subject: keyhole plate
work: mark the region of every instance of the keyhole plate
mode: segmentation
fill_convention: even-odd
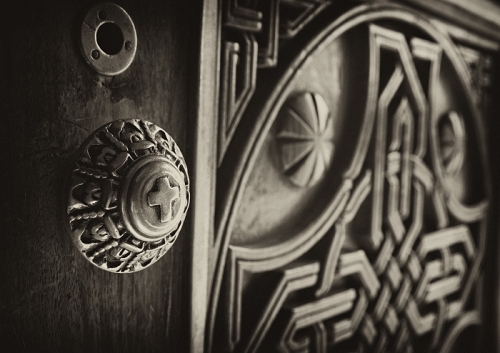
[[[81,25],[81,50],[84,57],[88,64],[97,72],[102,75],[111,76],[117,75],[125,71],[131,64],[134,59],[137,47],[137,37],[135,27],[131,18],[124,9],[117,5],[112,3],[101,3],[91,8],[85,16]]]

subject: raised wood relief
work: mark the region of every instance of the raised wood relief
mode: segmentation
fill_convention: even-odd
[[[219,163],[221,162],[243,113],[254,93],[256,82],[257,69],[277,66],[279,39],[284,40],[292,38],[310,21],[330,3],[325,0],[273,0],[262,2],[258,1],[248,6],[241,5],[245,1],[231,0],[224,1],[223,20],[224,28],[222,42],[220,109],[218,156]]]
[[[471,81],[470,61],[466,63],[453,42],[419,14],[393,5],[362,6],[311,30],[309,39],[275,78],[264,99],[250,98],[234,126],[238,140],[220,155],[220,164],[216,220],[217,239],[214,244],[212,295],[208,324],[208,344],[214,352],[386,352],[473,351],[478,338],[476,330],[481,320],[482,263],[487,239],[486,227],[490,188],[478,102],[481,96]],[[260,18],[255,12],[246,12],[230,1],[228,13]],[[249,77],[254,90],[260,86],[251,73]],[[460,335],[467,335],[466,345],[458,345]],[[258,40],[260,65],[274,60],[263,60]]]
[[[307,92],[303,92],[289,99],[284,105],[280,113],[283,123],[277,135],[278,148],[281,159],[281,168],[294,184],[300,187],[314,185],[323,175],[330,163],[334,150],[332,124],[333,120],[324,100],[320,95]]]

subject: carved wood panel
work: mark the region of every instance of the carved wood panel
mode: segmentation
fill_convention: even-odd
[[[484,271],[482,266],[489,237],[488,229],[491,186],[482,116],[488,103],[492,63],[491,53],[454,41],[423,14],[397,5],[369,5],[352,9],[322,1],[278,1],[253,4],[227,0],[222,17],[221,74],[218,169],[217,178],[216,231],[211,254],[211,293],[207,331],[207,347],[214,352],[381,352],[474,351],[480,342]]]

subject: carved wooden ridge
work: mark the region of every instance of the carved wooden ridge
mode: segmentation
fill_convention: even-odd
[[[326,0],[289,0],[247,1],[229,0],[224,2],[223,19],[224,32],[222,42],[220,108],[220,114],[218,158],[220,164],[243,113],[255,90],[256,84],[257,68],[265,68],[277,66],[279,41],[292,38],[310,21],[330,3]]]
[[[208,327],[208,345],[213,351],[258,352],[386,352],[455,351],[457,338],[480,323],[481,269],[486,243],[488,198],[490,187],[479,108],[482,85],[474,84],[467,65],[482,60],[481,70],[490,68],[488,60],[455,44],[419,14],[395,5],[362,6],[343,15],[313,36],[275,83],[266,102],[250,102],[257,84],[255,67],[275,65],[278,52],[270,33],[258,40],[263,28],[273,13],[276,33],[280,7],[273,1],[268,13],[240,6],[238,1],[227,1],[225,11],[227,39],[239,30],[240,44],[223,39],[223,53],[230,47],[233,54],[222,57],[220,155],[219,177],[231,182],[219,192],[214,256],[211,265],[214,272]],[[235,149],[226,149],[244,114],[253,127]],[[300,1],[312,4],[303,20],[311,21],[326,4],[319,1]],[[242,90],[229,89],[226,85],[236,85],[236,79],[244,83]],[[238,59],[245,69],[237,74]],[[245,55],[236,54],[242,45]],[[247,105],[256,110],[244,112]]]

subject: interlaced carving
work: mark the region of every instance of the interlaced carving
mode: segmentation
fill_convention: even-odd
[[[376,70],[376,63],[381,59],[377,54],[384,50],[397,51],[400,60],[386,86],[382,88],[378,98],[375,135],[376,141],[374,168],[371,229],[368,249],[379,250],[372,264],[377,276],[370,276],[373,287],[380,288],[376,296],[372,295],[371,310],[362,315],[363,319],[357,321],[361,335],[364,339],[363,347],[373,347],[369,351],[383,352],[389,349],[393,351],[412,351],[410,335],[421,336],[433,330],[430,348],[438,345],[445,323],[458,317],[465,309],[482,254],[478,254],[473,236],[467,224],[452,226],[445,210],[443,191],[433,178],[433,173],[423,160],[427,149],[427,128],[429,124],[425,96],[414,67],[412,57],[431,60],[431,71],[439,69],[441,53],[438,45],[415,38],[411,42],[413,54],[406,45],[406,40],[401,34],[372,25],[370,29],[372,43],[378,47],[372,62],[372,70]],[[316,347],[326,347],[329,335],[333,337],[332,344],[351,336],[338,332],[335,328],[340,326],[340,322],[336,322],[330,331],[315,327]],[[435,211],[437,231],[424,234],[424,208],[427,203]],[[286,331],[280,344],[281,351],[300,351],[290,338],[294,337]],[[399,103],[392,119],[392,124],[388,124],[389,105],[397,98]],[[357,293],[366,302],[366,284]],[[328,318],[340,316],[341,311],[317,321],[316,326]],[[464,146],[454,145],[455,153],[463,152]],[[289,326],[300,323],[299,318],[293,316]],[[342,278],[342,268],[335,270],[335,277]],[[461,169],[460,161],[464,159],[459,157],[454,170]],[[356,297],[354,293],[349,297],[351,308]],[[474,221],[484,217],[484,212],[480,212]],[[411,88],[402,91],[403,82]],[[433,156],[438,159],[442,157],[433,150]],[[429,261],[430,254],[435,254],[437,258]],[[323,286],[320,294],[330,291]],[[435,303],[436,310],[427,311]],[[388,184],[389,191],[384,193],[384,187]],[[460,221],[460,213],[455,213],[455,217]],[[302,349],[309,347],[304,340]],[[416,108],[410,107],[410,99]],[[314,314],[308,323],[314,322]],[[460,119],[455,112],[454,119]],[[392,132],[387,128],[392,125]]]
[[[223,6],[223,24],[224,28],[222,40],[221,67],[220,111],[218,160],[220,164],[246,107],[253,95],[256,85],[257,69],[277,66],[279,40],[291,39],[310,21],[329,4],[329,0],[272,0],[268,1],[254,0],[225,0]]]
[[[440,347],[448,327],[462,315],[475,318],[477,308],[471,298],[483,258],[487,199],[481,199],[471,203],[463,201],[451,187],[453,178],[462,173],[468,137],[463,115],[457,111],[435,114],[436,95],[444,50],[438,43],[419,37],[407,37],[400,32],[369,23],[370,67],[367,103],[362,129],[352,161],[344,175],[343,181],[331,205],[331,227],[317,241],[329,247],[322,259],[311,255],[269,260],[249,256],[237,246],[229,248],[224,299],[228,303],[224,316],[229,324],[224,334],[227,350],[247,352],[267,351],[296,352],[327,352],[333,345],[341,351],[398,352],[430,351]],[[261,286],[257,283],[264,283],[271,288],[259,305],[248,295]]]

